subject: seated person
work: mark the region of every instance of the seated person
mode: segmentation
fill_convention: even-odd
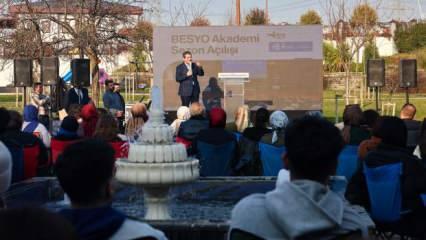
[[[190,109],[190,115],[191,115],[190,119],[182,123],[181,124],[179,130],[178,137],[179,137],[191,142],[196,138],[198,134],[201,130],[209,128],[209,122],[204,116],[204,109],[200,103],[196,102],[191,104]]]
[[[23,123],[23,119],[21,114],[16,111],[10,110],[9,113],[10,119],[5,132],[4,131],[3,137],[16,142],[23,147],[32,147],[36,145],[39,147],[39,152],[38,161],[39,165],[43,165],[47,163],[48,159],[48,153],[47,149],[41,139],[35,136],[31,133],[23,132],[21,130]]]
[[[0,141],[0,196],[3,192],[7,191],[11,183],[12,173],[12,157],[7,147]],[[0,199],[0,210],[2,207],[1,200],[1,196]]]
[[[190,110],[189,108],[185,106],[182,106],[178,108],[177,113],[177,119],[174,120],[170,126],[172,127],[173,131],[173,135],[176,136],[178,135],[179,129],[182,122],[184,122],[190,118]]]
[[[122,213],[111,207],[112,195],[112,181],[115,170],[115,166],[114,151],[107,142],[97,139],[89,139],[74,144],[68,147],[59,158],[56,165],[57,177],[59,182],[65,193],[69,196],[71,203],[71,208],[61,210],[60,214],[70,221],[81,239],[134,239],[148,237],[155,239],[166,239],[163,233],[141,222],[129,219]]]
[[[379,120],[380,115],[377,111],[370,109],[363,111],[363,126],[368,130],[371,132],[376,124],[377,124],[378,118]]]
[[[284,137],[285,129],[289,122],[289,120],[286,114],[282,111],[274,111],[271,115],[269,119],[269,124],[272,129],[273,133],[268,133],[263,136],[261,140],[262,142],[276,146],[284,146]]]
[[[24,122],[22,126],[22,131],[25,132],[33,134],[42,140],[42,141],[46,147],[50,147],[50,138],[51,140],[50,134],[43,124],[40,123],[38,119],[38,110],[35,106],[31,105],[28,105],[24,107]]]
[[[95,131],[96,125],[98,121],[100,114],[99,116],[98,111],[92,102],[83,106],[78,116],[75,116],[75,120],[81,118],[81,128],[83,133],[84,134],[80,136],[89,137],[93,137],[93,135]]]
[[[81,138],[78,134],[79,125],[77,121],[74,117],[70,116],[66,116],[63,120],[60,126],[60,128],[57,134],[53,139],[61,141],[72,141],[77,140]]]
[[[145,123],[148,119],[147,109],[145,104],[141,103],[137,103],[131,107],[131,116],[128,120],[125,129],[125,133],[128,138],[132,140],[137,138],[137,134],[141,129]]]
[[[342,133],[345,143],[351,145],[359,145],[363,141],[370,138],[370,133],[365,127],[361,126],[364,121],[363,114],[362,110],[358,104],[352,104],[346,106],[344,110],[343,117],[343,121],[344,127],[343,125]]]
[[[265,135],[273,132],[267,128],[267,123],[269,119],[269,113],[267,109],[263,108],[260,108],[256,111],[255,116],[254,127],[246,128],[243,133],[243,137],[240,138],[238,144],[238,156],[230,163],[231,171],[231,175],[240,176],[260,176],[263,174],[262,163],[260,158],[259,145],[258,145],[261,138]]]
[[[421,122],[414,120],[414,118],[416,114],[416,108],[413,104],[407,103],[402,108],[400,113],[400,117],[404,122],[406,126],[407,130],[407,141],[406,146],[410,149],[408,150],[413,151],[418,143],[418,141],[420,133],[421,126]]]
[[[254,239],[317,239],[321,238],[332,239],[340,235],[345,235],[355,232],[361,232],[366,238],[370,228],[375,226],[365,210],[357,206],[352,206],[343,198],[330,190],[327,184],[330,177],[335,174],[338,162],[337,157],[345,144],[338,129],[325,120],[314,117],[305,117],[302,119],[296,120],[287,128],[285,138],[287,152],[283,159],[285,166],[290,170],[290,181],[284,181],[277,185],[276,189],[265,194],[253,194],[240,201],[233,209],[230,226],[230,239],[238,235],[243,239],[250,236]]]
[[[402,169],[403,169],[401,181],[402,205],[404,210],[411,210],[415,216],[419,216],[416,222],[426,224],[425,206],[423,206],[420,194],[426,192],[426,170],[418,158],[414,157],[411,152],[406,149],[406,144],[407,134],[405,124],[401,119],[394,117],[381,117],[378,122],[374,131],[377,136],[381,139],[381,143],[378,144],[377,148],[365,156],[364,163],[371,168],[402,162]],[[370,203],[366,181],[363,172],[363,168],[360,168],[349,183],[346,196],[351,203],[361,205],[369,209]]]
[[[226,128],[228,131],[241,133],[248,127],[249,121],[249,117],[248,108],[245,104],[245,106],[242,106],[238,107],[235,113],[234,120],[234,122],[227,123]]]
[[[269,119],[269,113],[267,109],[263,108],[259,108],[256,112],[255,114],[254,127],[250,127],[245,129],[243,133],[244,137],[256,142],[259,142],[264,135],[272,132],[271,130],[267,128],[267,126]]]
[[[200,131],[192,145],[196,151],[197,142],[199,141],[210,144],[215,145],[220,145],[225,144],[231,142],[235,142],[237,145],[235,135],[225,130],[226,122],[226,113],[223,109],[214,107],[210,110],[209,114],[209,118],[210,128],[206,129]]]
[[[78,240],[77,235],[72,225],[60,215],[41,208],[12,208],[0,211],[0,234],[4,239],[13,240],[29,239],[36,240]]]
[[[109,142],[118,142],[123,141],[119,134],[118,123],[116,119],[110,114],[105,115],[101,116],[97,122],[95,131],[93,137]]]

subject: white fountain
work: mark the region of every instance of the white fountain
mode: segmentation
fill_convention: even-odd
[[[135,143],[130,143],[128,159],[121,159],[116,162],[117,169],[116,173],[116,177],[119,181],[130,184],[142,186],[144,190],[144,202],[146,209],[145,219],[154,220],[164,220],[171,219],[168,207],[169,195],[169,191],[172,186],[189,182],[194,181],[199,178],[199,160],[192,158],[188,158],[185,145],[173,142],[173,137],[172,130],[168,125],[164,123],[164,113],[162,110],[160,102],[160,91],[158,87],[153,87],[151,95],[152,103],[148,121],[141,130],[141,134]]]

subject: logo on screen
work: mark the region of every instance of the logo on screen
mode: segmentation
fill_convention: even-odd
[[[276,39],[283,39],[287,36],[285,35],[287,34],[283,33],[276,32],[275,31],[271,33],[266,34],[269,36]]]

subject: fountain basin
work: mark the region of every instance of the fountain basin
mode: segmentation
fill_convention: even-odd
[[[113,202],[113,206],[132,218],[146,222],[165,232],[169,239],[224,239],[228,230],[230,217],[232,208],[239,200],[252,193],[264,193],[271,190],[275,187],[275,178],[267,177],[245,177],[241,178],[227,177],[215,177],[211,178],[202,178],[194,182],[183,185],[178,185],[171,189],[169,193],[170,213],[172,219],[164,221],[148,221],[144,219],[145,214],[144,201],[144,192],[141,187],[119,183],[115,183],[115,192]],[[4,198],[9,208],[29,206],[38,207],[43,207],[55,211],[69,207],[69,204],[63,202],[63,192],[55,178],[35,178],[21,183],[14,184],[9,191],[5,193]]]

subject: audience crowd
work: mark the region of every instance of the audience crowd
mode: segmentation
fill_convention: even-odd
[[[233,209],[230,224],[229,239],[279,239],[320,238],[333,239],[340,236],[357,236],[368,239],[375,228],[381,229],[385,224],[370,213],[375,212],[368,172],[372,170],[378,171],[397,164],[402,167],[397,181],[384,183],[389,185],[395,183],[401,198],[401,218],[389,229],[420,239],[425,239],[426,213],[426,119],[422,123],[415,120],[416,108],[411,104],[403,105],[399,117],[380,116],[375,110],[362,111],[359,105],[347,105],[343,114],[343,122],[335,126],[322,117],[320,112],[308,112],[302,117],[290,119],[284,111],[275,111],[270,114],[269,110],[263,107],[251,112],[247,106],[240,106],[235,113],[233,122],[227,122],[227,113],[217,105],[205,111],[202,104],[194,102],[188,107],[183,106],[178,109],[176,118],[170,125],[176,141],[185,144],[188,154],[200,158],[201,176],[210,176],[207,168],[209,160],[225,162],[220,174],[226,176],[263,176],[265,171],[260,146],[264,144],[282,152],[282,162],[276,187],[273,191],[251,195],[241,200]],[[107,81],[107,92],[103,99],[106,108],[97,108],[86,96],[86,92],[77,86],[70,94],[72,100],[67,106],[67,115],[62,120],[57,133],[52,136],[45,124],[54,119],[40,118],[38,108],[33,104],[25,106],[23,114],[0,107],[0,194],[6,192],[11,184],[35,176],[56,176],[61,186],[71,201],[71,207],[54,214],[41,209],[0,209],[0,236],[9,236],[14,239],[36,234],[50,224],[57,227],[46,239],[166,239],[164,234],[148,225],[128,218],[111,206],[113,191],[111,181],[114,177],[116,157],[125,157],[122,147],[129,141],[136,141],[149,117],[148,107],[140,102],[132,106],[129,117],[125,122],[124,105],[119,90],[111,81]],[[341,164],[340,153],[348,146],[356,146],[356,169],[352,177],[343,179],[345,189],[335,190],[335,177]],[[15,227],[20,217],[33,218],[41,228],[22,233]],[[219,150],[216,156],[204,155],[208,147]],[[33,94],[47,101],[40,91]],[[38,102],[42,107],[45,102]]]

